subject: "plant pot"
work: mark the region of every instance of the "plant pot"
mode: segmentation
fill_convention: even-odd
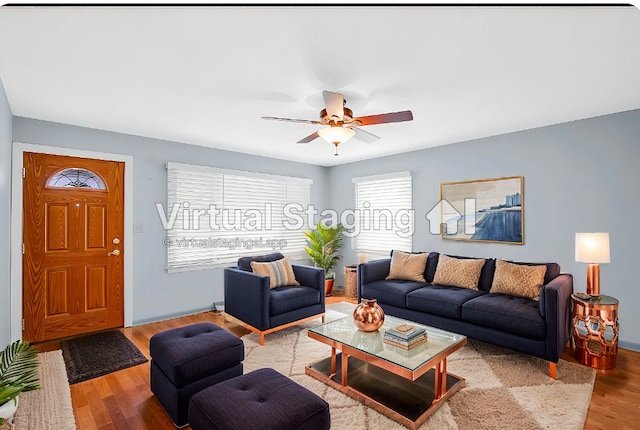
[[[16,412],[18,405],[18,396],[16,398],[5,403],[0,406],[0,424],[7,422],[12,423],[13,418]]]
[[[331,296],[333,286],[334,282],[334,279],[325,279],[325,295],[327,296]]]

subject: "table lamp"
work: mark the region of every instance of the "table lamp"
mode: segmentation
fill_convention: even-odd
[[[575,240],[575,260],[578,262],[588,263],[587,270],[586,293],[597,298],[600,294],[600,270],[599,263],[610,263],[610,256],[609,233],[576,233]]]

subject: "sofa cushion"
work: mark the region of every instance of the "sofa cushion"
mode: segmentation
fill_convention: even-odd
[[[320,291],[311,287],[301,286],[284,286],[270,290],[270,315],[279,315],[284,313],[320,303]]]
[[[427,283],[432,283],[434,278],[437,267],[439,257],[439,253],[435,252],[430,252],[427,259],[427,263],[425,271],[425,279]]]
[[[544,283],[545,285],[554,279],[559,275],[561,271],[561,267],[556,263],[542,263],[520,262],[516,262],[507,260],[507,262],[520,265],[534,266],[545,265],[547,269],[544,278]]]
[[[260,275],[264,275],[269,277],[271,289],[278,287],[291,285],[296,286],[300,285],[296,279],[289,259],[285,257],[279,260],[271,262],[260,262],[252,261],[250,264],[253,272]]]
[[[407,308],[449,318],[457,319],[461,319],[461,308],[462,304],[469,300],[488,293],[481,291],[450,286],[438,285],[431,285],[413,291],[408,294],[406,300]]]
[[[480,276],[478,283],[478,289],[484,291],[489,292],[491,287],[494,273],[495,265],[495,259],[491,258],[486,258],[485,263],[482,268]],[[432,261],[428,261],[427,266],[427,282],[433,282],[433,277],[437,268],[438,258],[436,258],[435,264],[433,267],[433,276],[429,278],[429,273],[431,262]],[[448,257],[462,259],[474,259],[474,257],[469,257],[454,255],[447,255]],[[432,255],[438,253],[431,252],[430,257]]]
[[[405,280],[421,282],[426,282],[424,276],[428,255],[428,253],[421,253],[415,254],[394,250],[392,253],[389,275],[385,279]]]
[[[365,298],[373,298],[377,299],[379,303],[384,303],[403,308],[406,307],[406,294],[419,288],[426,286],[426,283],[402,280],[381,280],[362,285],[360,297]]]
[[[239,258],[237,264],[239,269],[245,271],[252,272],[251,265],[250,265],[252,261],[259,262],[270,262],[279,260],[285,257],[280,253],[273,253],[271,254],[263,255],[259,256],[247,257],[243,257]]]
[[[545,339],[546,332],[544,319],[539,310],[539,303],[533,300],[508,295],[489,293],[467,301],[462,306],[461,320],[474,324],[533,339]]]
[[[455,258],[444,255],[440,255],[435,275],[433,281],[434,284],[447,285],[477,290],[482,268],[485,262],[485,259],[463,259]]]
[[[531,265],[514,264],[501,260],[497,260],[491,292],[507,294],[531,299],[539,301],[540,290],[543,284],[547,266],[542,264],[537,266]]]

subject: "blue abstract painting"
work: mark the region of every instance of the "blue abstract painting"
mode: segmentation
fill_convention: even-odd
[[[524,244],[524,178],[520,176],[465,181],[440,183],[442,216],[441,221],[441,235],[442,239],[499,242],[514,244]]]

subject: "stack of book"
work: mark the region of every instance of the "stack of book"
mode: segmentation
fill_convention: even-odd
[[[427,336],[425,328],[415,326],[408,324],[403,324],[385,331],[382,342],[407,350],[411,349],[427,342]]]

